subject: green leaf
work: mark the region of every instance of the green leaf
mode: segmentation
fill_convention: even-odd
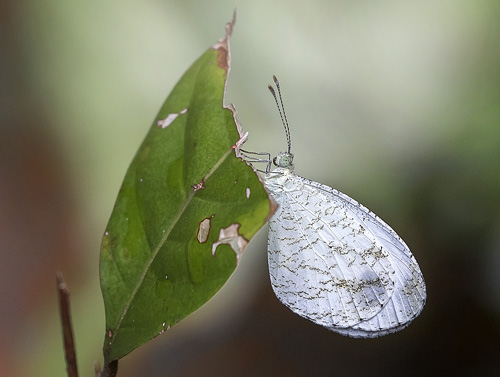
[[[100,275],[106,313],[106,333],[104,345],[105,362],[119,359],[150,339],[160,334],[208,301],[224,284],[235,268],[248,241],[265,222],[270,213],[269,199],[256,173],[237,154],[236,144],[243,136],[236,120],[234,109],[224,106],[225,85],[229,69],[229,38],[234,21],[227,26],[227,35],[202,55],[181,78],[165,102],[127,172],[102,241],[100,265]]]

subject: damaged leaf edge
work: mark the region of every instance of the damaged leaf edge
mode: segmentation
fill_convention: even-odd
[[[226,36],[220,39],[217,43],[212,46],[213,49],[219,50],[218,59],[219,68],[220,67],[226,70],[226,78],[224,86],[223,101],[223,108],[231,110],[236,127],[240,138],[233,147],[235,151],[235,156],[245,162],[249,166],[250,166],[267,193],[269,204],[269,212],[265,220],[266,224],[278,208],[278,205],[266,187],[262,178],[259,173],[255,170],[254,166],[247,162],[243,157],[240,151],[241,146],[245,143],[248,137],[248,132],[244,132],[243,128],[237,117],[237,110],[233,103],[226,105],[226,94],[228,79],[231,67],[230,39],[236,19],[237,12],[235,8],[233,13],[233,17],[232,21],[226,24]],[[224,66],[220,66],[221,59],[220,58],[223,54],[226,58],[226,63]]]
[[[267,194],[269,201],[269,212],[265,220],[266,224],[278,208],[278,204],[274,199],[265,185],[262,177],[257,171],[254,166],[245,160],[240,150],[242,145],[245,143],[248,138],[249,133],[244,131],[237,117],[237,111],[234,105],[230,104],[229,106],[225,107],[230,109],[233,114],[233,118],[237,128],[240,139],[232,146],[235,151],[235,156],[245,162],[248,166],[252,168],[253,172],[257,177],[259,181],[263,186]],[[227,84],[227,78],[226,81]]]

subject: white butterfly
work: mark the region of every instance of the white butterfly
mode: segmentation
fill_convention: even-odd
[[[297,314],[331,330],[350,337],[370,338],[377,337],[401,330],[420,314],[426,301],[426,287],[420,268],[408,247],[392,228],[371,211],[346,195],[325,185],[302,178],[294,173],[289,130],[277,78],[273,77],[279,93],[289,151],[279,153],[273,162],[278,167],[269,173],[270,157],[264,179],[266,187],[279,206],[269,222],[268,253],[269,272],[273,289],[279,300]],[[279,104],[274,90],[269,86],[279,108]]]

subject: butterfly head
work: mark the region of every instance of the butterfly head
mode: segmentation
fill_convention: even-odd
[[[279,97],[279,101],[275,91],[271,85],[268,85],[268,88],[273,96],[275,100],[285,131],[287,142],[287,152],[280,152],[273,160],[274,165],[280,168],[287,169],[293,172],[293,155],[291,152],[291,141],[289,127],[285,111],[281,94],[279,82],[277,78],[273,74],[273,79],[276,85]]]
[[[279,152],[279,153],[273,160],[274,165],[281,168],[286,168],[292,170],[293,170],[293,154],[292,154],[288,152]]]

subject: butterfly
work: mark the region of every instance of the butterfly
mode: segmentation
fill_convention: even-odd
[[[268,250],[268,261],[271,284],[277,298],[295,313],[334,332],[356,338],[374,338],[401,330],[420,314],[426,302],[426,287],[422,273],[415,258],[405,243],[394,230],[375,214],[348,196],[332,188],[296,175],[294,171],[290,134],[278,80],[273,76],[279,95],[280,102],[272,85],[268,86],[275,99],[287,137],[288,150],[277,155],[272,161],[276,168],[270,172],[271,161],[270,155],[265,159],[254,159],[253,162],[268,162],[263,178],[265,186],[278,206],[269,223]]]

